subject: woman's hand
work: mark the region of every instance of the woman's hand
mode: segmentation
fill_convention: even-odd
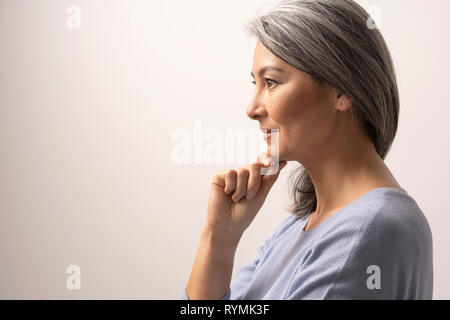
[[[271,188],[279,175],[279,171],[274,175],[267,175],[261,176],[261,167],[269,167],[271,163],[264,154],[260,154],[256,163],[250,164],[245,168],[234,170],[224,170],[214,175],[211,186],[208,203],[207,222],[202,231],[196,257],[186,289],[187,299],[221,299],[229,288],[231,280],[235,251],[242,234],[250,224],[262,206]],[[286,164],[285,160],[279,163],[280,171]],[[270,163],[264,163],[267,159]]]
[[[229,236],[230,240],[235,239],[239,239],[251,223],[263,204],[271,188],[277,179],[280,171],[284,168],[287,163],[286,161],[279,162],[279,171],[274,175],[265,175],[261,176],[261,167],[271,167],[271,158],[264,153],[258,156],[257,162],[248,165],[244,168],[223,170],[215,174],[212,180],[211,188],[208,201],[207,214],[207,227],[223,235]]]

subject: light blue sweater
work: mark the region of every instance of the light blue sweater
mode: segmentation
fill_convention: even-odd
[[[415,201],[404,189],[378,188],[370,191],[338,211],[312,230],[304,231],[307,219],[299,219],[293,216],[286,218],[259,250],[259,256],[252,262],[238,271],[223,299],[241,300],[282,299],[432,299],[433,279],[432,236],[430,228],[425,216]],[[181,298],[188,299],[185,289]]]

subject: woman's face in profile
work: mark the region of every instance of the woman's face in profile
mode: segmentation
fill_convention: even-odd
[[[248,107],[247,113],[250,118],[259,121],[260,129],[279,129],[279,160],[296,160],[311,157],[325,148],[330,141],[336,129],[338,111],[335,107],[338,91],[318,84],[307,74],[293,67],[270,52],[259,40],[255,49],[251,75],[254,77],[255,89]]]

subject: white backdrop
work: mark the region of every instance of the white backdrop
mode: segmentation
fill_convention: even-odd
[[[0,0],[0,298],[117,299],[179,299],[188,279],[205,216],[210,180],[216,171],[235,166],[199,164],[176,165],[171,157],[175,143],[170,139],[175,131],[184,129],[194,135],[194,122],[200,121],[204,129],[214,129],[257,128],[257,124],[246,117],[246,110],[253,88],[250,75],[255,39],[247,39],[241,24],[262,6],[273,2],[256,0],[238,1],[182,1],[44,0],[36,1]],[[450,115],[448,97],[450,66],[450,49],[448,17],[450,1],[384,0],[359,2],[365,6],[377,5],[382,32],[391,50],[396,68],[401,100],[399,132],[386,161],[399,182],[416,200],[428,219],[433,233],[434,251],[434,299],[450,299],[449,211],[450,161],[448,119]],[[281,175],[251,227],[244,234],[236,255],[235,272],[256,257],[258,248],[288,214],[283,208],[288,201],[287,172],[297,165],[291,162]],[[81,289],[68,290],[66,267],[77,264],[81,271]]]

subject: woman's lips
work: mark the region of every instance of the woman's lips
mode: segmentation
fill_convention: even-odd
[[[263,133],[264,139],[266,140],[270,138],[272,134],[271,129],[261,129],[261,130]]]

